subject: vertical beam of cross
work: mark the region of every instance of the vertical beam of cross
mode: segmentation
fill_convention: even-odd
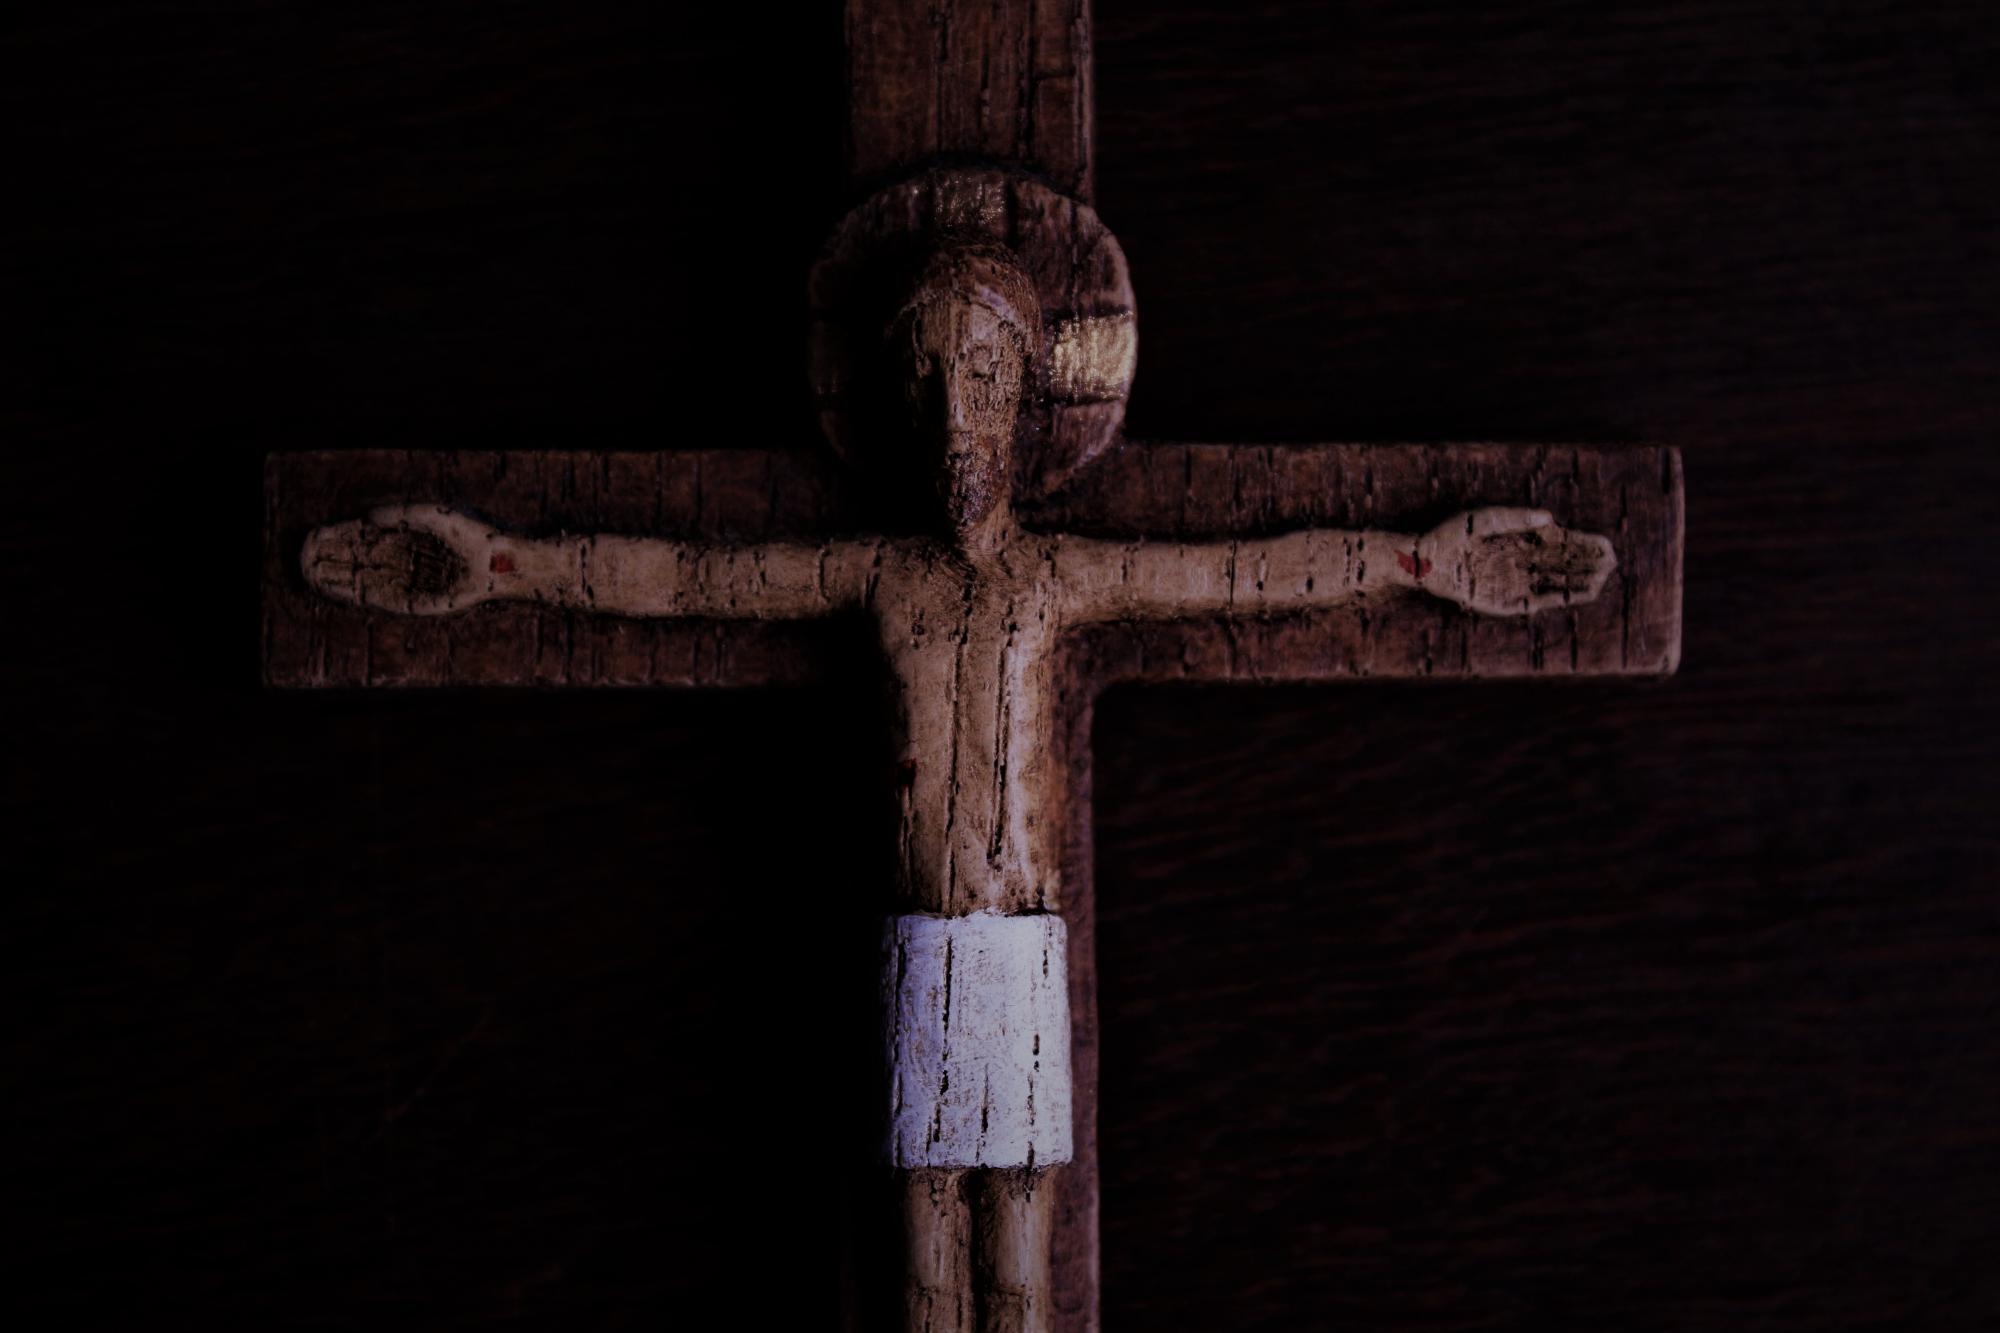
[[[839,643],[815,628],[842,612],[872,624],[896,685],[903,789],[899,870],[908,916],[893,931],[891,1160],[903,1168],[908,1328],[942,1331],[1097,1327],[1096,1015],[1088,811],[1090,701],[1113,680],[1325,680],[1660,675],[1675,669],[1680,629],[1681,477],[1673,450],[1424,446],[1127,445],[1116,432],[1131,363],[1129,287],[1115,243],[1089,211],[1088,22],[1081,0],[848,0],[852,165],[857,188],[892,181],[844,223],[814,295],[833,353],[816,373],[825,417],[849,466],[894,424],[865,412],[874,374],[890,374],[922,448],[887,441],[889,457],[929,468],[894,530],[873,530],[846,477],[822,452],[427,454],[389,451],[274,456],[267,465],[264,655],[267,680],[283,686],[747,684],[809,679]],[[932,253],[912,290],[839,295],[872,272],[853,257],[890,224],[894,253]],[[937,165],[997,158],[1044,179]],[[879,310],[883,324],[837,327],[855,308]]]
[[[1066,196],[1088,203],[1092,193],[1092,91],[1091,30],[1087,0],[846,0],[850,175],[856,186],[873,189],[941,161],[1003,163],[1030,171]]]

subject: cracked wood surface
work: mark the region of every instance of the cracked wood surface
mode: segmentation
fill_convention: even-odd
[[[906,898],[930,912],[1052,911],[1063,897],[1052,841],[1061,776],[1048,764],[1058,708],[1057,649],[1065,632],[1101,624],[1143,635],[1149,626],[1214,621],[1228,637],[1239,619],[1263,620],[1279,634],[1290,616],[1351,606],[1363,626],[1389,620],[1410,600],[1436,600],[1501,619],[1585,615],[1616,570],[1610,538],[1557,527],[1546,511],[1490,506],[1447,518],[1426,534],[1318,529],[1221,541],[1118,539],[1016,533],[986,556],[970,560],[933,541],[858,538],[723,545],[604,533],[533,538],[502,532],[444,505],[381,506],[367,517],[313,528],[301,542],[300,572],[321,597],[400,617],[461,617],[497,602],[640,619],[699,619],[758,622],[866,615],[892,679],[902,788],[899,862]],[[1289,665],[1272,659],[1264,670],[1305,676],[1346,665],[1317,652]],[[1433,646],[1426,637],[1417,660],[1384,659],[1385,672],[1431,673]],[[1201,664],[1182,652],[1176,664],[1183,674],[1201,675]]]
[[[1112,452],[1068,492],[1024,512],[1030,527],[1056,526],[1105,539],[1193,540],[1233,532],[1274,534],[1307,526],[1429,525],[1457,510],[1496,505],[1546,507],[1565,525],[1610,536],[1616,567],[1604,596],[1589,604],[1528,621],[1472,617],[1444,603],[1402,600],[1393,619],[1350,608],[1312,617],[1100,629],[1092,661],[1111,678],[1309,679],[1346,675],[1657,674],[1672,670],[1678,637],[1681,481],[1673,450],[1510,446],[1247,446],[1130,444]],[[475,512],[498,526],[529,533],[584,530],[745,543],[855,528],[833,468],[814,454],[736,451],[646,453],[356,451],[273,455],[266,464],[265,679],[276,686],[759,684],[804,680],[825,673],[836,645],[823,626],[627,619],[552,605],[492,604],[461,618],[417,620],[316,598],[297,573],[295,558],[306,532],[418,494]]]
[[[769,683],[823,672],[834,641],[803,639],[781,616],[835,624],[841,611],[868,613],[895,684],[903,899],[933,912],[1061,910],[1068,921],[1075,1157],[1070,1166],[1004,1182],[930,1178],[906,1190],[911,1326],[947,1328],[977,1309],[1000,1308],[1021,1327],[1092,1327],[1096,1313],[1095,1004],[1088,856],[1088,716],[1096,688],[1113,680],[1652,674],[1673,670],[1678,641],[1681,495],[1678,456],[1668,449],[1123,446],[1034,515],[1090,534],[1015,532],[973,563],[931,540],[849,537],[801,540],[813,527],[850,527],[827,478],[805,459],[780,455],[459,455],[429,462],[431,494],[524,530],[505,533],[443,505],[377,507],[372,523],[351,517],[369,495],[353,479],[368,476],[407,498],[419,459],[379,454],[274,456],[267,479],[267,671],[277,683]],[[995,1235],[1015,1236],[1008,1261],[1042,1284],[1000,1301],[990,1267],[937,1259],[942,1246],[986,1254]],[[554,677],[511,636],[524,616],[559,627],[564,674]],[[1389,521],[1391,514],[1421,530],[1302,528],[1305,523]],[[396,675],[373,680],[381,642],[404,644]],[[621,645],[627,675],[606,673],[603,644]],[[652,487],[621,495],[607,478],[650,478]],[[562,531],[594,523],[623,523],[618,535]],[[711,650],[680,655],[674,630]],[[577,671],[577,640],[593,646]]]
[[[263,653],[266,683],[280,687],[745,685],[799,683],[821,672],[828,661],[828,627],[629,620],[525,603],[489,606],[468,617],[419,621],[331,603],[306,587],[295,569],[299,544],[310,529],[417,493],[474,510],[495,523],[532,533],[587,528],[752,541],[838,529],[846,512],[834,468],[816,452],[700,450],[668,453],[357,451],[271,455],[266,464]]]
[[[999,4],[978,0],[847,0],[850,170],[863,184],[889,181],[933,160],[994,160],[1018,164],[1045,177],[1062,193],[1087,201],[1091,192],[1091,68],[1088,0],[1029,0],[1020,4]]]

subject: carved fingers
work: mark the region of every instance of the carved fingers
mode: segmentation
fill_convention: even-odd
[[[1415,562],[1421,587],[1486,616],[1518,615],[1589,602],[1598,596],[1617,563],[1609,537],[1564,529],[1543,509],[1490,507],[1451,518],[1418,541]]]
[[[484,599],[488,590],[487,569],[493,534],[485,525],[439,505],[392,505],[375,509],[364,519],[319,528],[307,535],[301,554],[301,571],[311,587],[334,600],[406,614],[431,615],[461,610]]]

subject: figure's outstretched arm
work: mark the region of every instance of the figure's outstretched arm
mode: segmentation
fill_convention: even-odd
[[[442,505],[420,504],[379,507],[361,520],[318,528],[306,537],[300,558],[304,577],[315,589],[336,600],[411,615],[448,615],[491,600],[522,600],[633,617],[802,618],[827,614],[859,603],[876,566],[881,546],[870,542],[766,543],[736,547],[648,538],[591,535],[530,538],[508,534]]]
[[[1191,543],[1060,540],[1053,553],[1072,622],[1282,613],[1332,606],[1393,589],[1415,589],[1484,615],[1519,615],[1593,600],[1616,565],[1609,538],[1560,528],[1546,510],[1493,507],[1461,513],[1423,534],[1317,529],[1252,540]]]

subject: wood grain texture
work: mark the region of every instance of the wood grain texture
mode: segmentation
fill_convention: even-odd
[[[938,1333],[971,1333],[975,1327],[973,1210],[967,1193],[972,1175],[964,1170],[924,1168],[897,1173],[904,1244],[903,1282],[904,1292],[903,1326]]]
[[[1006,502],[971,523],[986,538],[955,550],[928,539],[764,540],[779,506],[770,498],[755,534],[717,543],[586,533],[538,539],[498,530],[438,504],[400,505],[304,533],[273,520],[271,570],[279,610],[296,599],[301,545],[315,603],[357,602],[360,616],[451,625],[521,601],[538,614],[610,612],[618,625],[670,624],[688,616],[720,618],[724,627],[846,611],[878,621],[883,662],[895,680],[901,895],[926,912],[1070,910],[1083,924],[1074,962],[1090,978],[1088,715],[1099,688],[1121,680],[1657,674],[1672,670],[1679,641],[1681,478],[1673,451],[1327,447],[1312,450],[1161,448],[1159,465],[1116,455],[1102,467],[1127,484],[1063,501],[1097,537],[1018,531]],[[963,1067],[899,1038],[892,1044],[896,1163],[927,1168],[904,1192],[909,1327],[1093,1328],[1098,1320],[1095,1145],[1087,1128],[1070,1134],[1068,1082],[1016,1098],[983,1053]],[[1540,559],[1577,543],[1597,572],[1583,585],[1541,598],[1467,600],[1465,545],[1526,538],[1506,559]],[[911,962],[893,966],[897,1032],[1001,1030],[1000,1009],[957,991],[980,973],[939,938],[925,1017],[900,988]],[[989,1180],[928,1169],[985,1160],[989,1092],[999,1142],[1022,1107],[1062,1117],[1053,1152],[1035,1132],[1022,1171]],[[432,542],[442,577],[399,562],[351,582],[367,533]],[[1558,504],[1606,533],[1522,525],[1547,514],[1515,506],[1452,508],[1483,497]],[[1426,534],[1324,527],[1409,513],[1446,516]],[[633,460],[528,459],[567,473],[645,472]],[[478,662],[455,663],[448,637],[436,683],[481,676]],[[701,511],[654,494],[649,510],[627,504],[623,519]],[[1069,1060],[1068,1018],[1056,1049],[1036,1039],[1032,1065]],[[661,461],[652,471],[691,491],[701,469]],[[1078,1126],[1094,1121],[1094,1062],[1083,1073]],[[1078,1141],[1072,1170],[1034,1170],[1036,1161],[1069,1160]],[[707,684],[738,683],[721,660]],[[1093,1047],[1095,1031],[1076,1027],[1075,1045]],[[1503,563],[1478,568],[1489,584],[1505,572]],[[1076,996],[1088,1024],[1096,998]],[[476,484],[459,503],[482,506]],[[1145,484],[1157,468],[1173,485]]]
[[[1618,564],[1604,595],[1549,616],[1484,618],[1431,601],[1359,602],[1334,612],[1173,624],[1151,621],[1097,630],[1091,671],[1105,684],[1126,680],[1232,679],[1270,681],[1372,676],[1664,675],[1677,668],[1680,640],[1683,495],[1679,456],[1674,450],[1472,446],[1345,446],[1283,447],[1132,444],[1087,474],[1081,487],[1034,517],[1106,536],[1197,540],[1227,533],[1251,536],[1317,527],[1354,529],[1390,525],[1418,531],[1453,513],[1500,503],[1553,507],[1574,530],[1611,534]]]
[[[1687,635],[1681,672],[1663,689],[1116,690],[1099,702],[1094,750],[1106,1327],[1981,1329],[2000,1307],[1983,1220],[2000,1202],[1993,927],[1993,694],[1980,682],[1997,640],[1986,598],[1996,405],[1977,386],[1994,374],[1995,189],[1981,144],[1994,114],[1994,15],[1973,5],[1358,5],[1174,3],[1098,11],[1100,204],[1130,256],[1148,324],[1129,428],[1158,438],[1646,439],[1682,445],[1688,476]],[[1920,568],[1906,554],[1931,538],[1952,553]]]
[[[796,615],[863,614],[878,622],[883,659],[895,680],[901,895],[927,912],[1076,908],[1088,951],[1091,884],[1087,859],[1088,755],[1065,712],[1087,716],[1098,688],[1121,679],[1166,679],[1658,674],[1671,670],[1679,644],[1680,476],[1672,451],[1342,448],[1313,450],[1162,450],[1174,488],[1129,486],[1066,502],[1107,538],[1019,532],[1006,502],[972,522],[991,542],[959,549],[871,537],[802,541],[782,526],[816,518],[812,505],[786,504],[785,459],[767,463],[747,523],[706,515],[720,544],[630,536],[637,523],[701,525],[703,463],[590,456],[488,459],[472,483],[408,477],[409,458],[375,458],[417,499],[452,484],[466,509],[492,509],[480,486],[518,465],[527,476],[653,476],[651,497],[620,496],[607,520],[629,530],[536,540],[500,531],[436,503],[405,504],[328,526],[283,522],[281,462],[267,468],[267,653],[298,652],[314,667],[303,684],[372,683],[328,678],[322,607],[348,602],[369,636],[433,624],[428,660],[381,683],[552,683],[518,671],[522,645],[452,633],[500,607],[610,621],[613,631],[720,616],[718,635]],[[1060,1100],[1062,1158],[1082,1139],[1072,1170],[1023,1174],[1014,1185],[1033,1210],[955,1218],[951,1210],[1012,1198],[1007,1188],[938,1174],[906,1197],[911,1328],[992,1325],[1091,1328],[1098,1317],[1094,1224],[1097,1165],[1088,1133],[1070,1134],[1067,1095]],[[1607,534],[1574,538],[1615,559],[1616,594],[1599,577],[1532,616],[1510,614],[1514,604],[1450,607],[1464,564],[1440,547],[1490,527],[1512,533],[1533,510],[1452,507],[1478,496],[1561,504]],[[969,1135],[984,1144],[986,1113],[952,1066],[920,1058],[921,1083],[937,1087],[935,1113],[913,1111],[915,1132],[945,1144],[938,1164],[913,1148],[902,1125],[910,1070],[896,1063],[896,1161],[957,1166]],[[350,586],[355,531],[427,538],[454,572],[417,589],[407,563]],[[1446,515],[1431,535],[1299,526],[1338,512],[1368,523],[1411,511]],[[739,679],[733,657],[718,656],[706,684],[762,683],[758,658]],[[302,471],[369,477],[341,455],[319,455]],[[997,1233],[1011,1238],[991,1263],[973,1265],[970,1248]],[[1078,1120],[1094,1119],[1094,1070],[1085,1070]],[[1567,633],[1553,663],[1543,637],[1558,619]],[[1079,626],[1089,646],[1055,656]],[[989,441],[1006,475],[1005,437]],[[342,564],[330,580],[318,571],[322,557]],[[936,968],[952,990],[949,950]],[[955,1005],[940,997],[946,1033]],[[675,683],[656,674],[623,683]]]
[[[1113,689],[1094,707],[1095,963],[1104,977],[1097,1104],[1108,1328],[1988,1330],[2000,1297],[1989,1255],[2000,1193],[1993,740],[1995,401],[1992,7],[1962,3],[1324,4],[1098,3],[1099,201],[1131,257],[1148,320],[1132,425],[1151,439],[1662,440],[1683,446],[1690,485],[1686,657],[1668,686]],[[730,1286],[787,1327],[876,1327],[867,1187],[831,1172],[816,1195],[756,1148],[796,1126],[771,1063],[739,1039],[769,1017],[812,1018],[828,1107],[866,1104],[868,1016],[829,961],[870,959],[891,830],[880,702],[866,681],[751,691],[271,691],[259,688],[258,487],[270,451],[816,446],[806,390],[771,392],[768,365],[798,366],[805,268],[852,197],[838,178],[839,101],[791,118],[839,68],[840,34],[712,8],[426,0],[422,5],[26,8],[9,16],[19,198],[0,223],[0,281],[32,344],[4,370],[16,727],[3,789],[22,879],[8,899],[14,981],[34,1002],[16,1059],[15,1298],[54,1326],[185,1318],[224,1326],[643,1327]],[[710,944],[768,903],[760,944],[776,982],[746,994]],[[828,1243],[790,1248],[791,1283],[770,1282],[770,1198]],[[849,944],[814,907],[839,894],[858,905]],[[690,179],[732,202],[690,207]]]
[[[1029,0],[1019,6],[967,0],[847,0],[847,71],[851,90],[849,147],[854,179],[870,186],[887,183],[937,159],[994,161],[1021,166],[1047,178],[1058,192],[1087,201],[1091,190],[1091,77],[1089,0]]]
[[[1060,680],[1056,761],[1068,784],[1060,832],[1070,946],[1073,1090],[1079,1109],[1073,1163],[1055,1179],[1052,1298],[1062,1328],[1091,1330],[1103,1320],[1100,1120],[1100,1015],[1093,739],[1098,693],[1117,683],[1228,680],[1262,683],[1380,678],[1443,682],[1455,677],[1658,676],[1675,670],[1679,661],[1683,500],[1679,458],[1675,450],[1332,446],[1278,447],[1129,444],[1088,474],[1083,493],[1059,499],[1038,517],[1108,535],[1198,539],[1224,532],[1282,532],[1306,524],[1368,524],[1386,513],[1421,517],[1462,504],[1502,501],[1560,505],[1568,522],[1617,534],[1619,593],[1555,616],[1490,620],[1424,601],[1399,601],[1387,615],[1365,603],[1306,616],[1108,625],[1073,638]],[[1141,1304],[1148,1317],[1178,1327],[1177,1298]],[[1192,1092],[1226,1135],[1231,1112]],[[1267,775],[1297,771],[1275,752],[1261,763]],[[1198,920],[1175,947],[1205,950]],[[1119,995],[1114,1013],[1149,1003]],[[1144,1175],[1145,1163],[1129,1159],[1127,1170]],[[1226,1321],[1222,1299],[1208,1317]]]
[[[522,603],[491,604],[458,618],[423,620],[335,602],[309,588],[298,570],[298,550],[312,528],[364,514],[381,503],[413,498],[466,506],[498,524],[532,533],[585,530],[747,541],[823,532],[839,524],[839,482],[822,456],[764,451],[625,454],[562,452],[469,452],[448,454],[385,450],[272,454],[266,462],[263,651],[265,681],[283,687],[498,685],[533,686],[751,685],[796,682],[824,674],[830,629],[809,623],[642,620]]]

